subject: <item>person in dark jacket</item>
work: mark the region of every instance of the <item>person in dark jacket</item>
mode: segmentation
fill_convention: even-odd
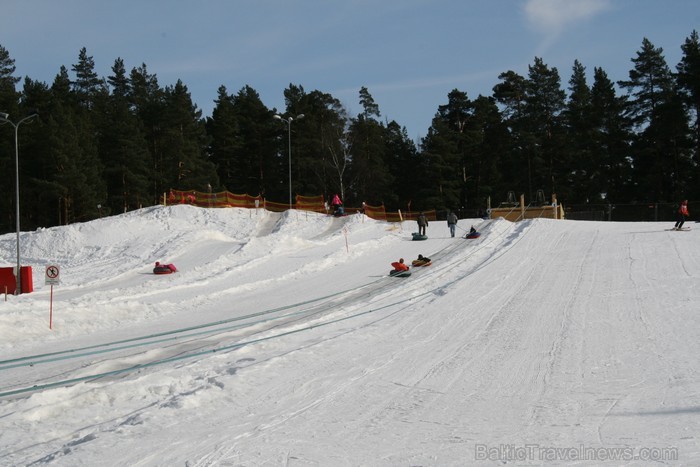
[[[425,257],[421,254],[419,254],[417,259],[412,261],[412,266],[417,267],[425,266],[430,264],[431,263],[431,259],[427,257]]]
[[[455,230],[458,220],[457,216],[454,212],[450,211],[447,216],[447,223],[450,230],[451,237],[455,237]]]
[[[419,231],[419,235],[426,235],[426,227],[428,226],[428,222],[427,218],[423,212],[420,212],[419,216],[418,216],[417,220]]]

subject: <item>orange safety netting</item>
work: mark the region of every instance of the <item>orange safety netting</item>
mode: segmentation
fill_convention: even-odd
[[[307,196],[297,195],[295,208],[297,209],[316,212],[321,213],[325,213],[327,212],[323,195],[315,196]]]
[[[403,220],[409,220],[416,221],[421,212],[423,212],[426,217],[428,221],[437,221],[437,210],[429,210],[431,211],[413,211],[406,213],[402,213]]]
[[[163,196],[162,204],[188,204],[200,207],[219,208],[233,207],[242,208],[263,208],[272,212],[283,212],[290,208],[289,203],[280,203],[266,200],[261,196],[251,196],[247,194],[234,194],[227,191],[214,193],[202,192],[191,190],[184,191],[171,189],[168,194]],[[384,206],[371,206],[364,203],[362,208],[345,207],[346,214],[361,212],[373,219],[390,222],[400,222],[406,220],[416,220],[419,213],[415,212],[404,213],[400,212],[387,212]],[[292,208],[300,210],[322,213],[328,213],[323,195],[313,196],[307,196],[297,195]],[[437,216],[436,210],[423,212],[429,220],[436,220]]]
[[[372,206],[365,204],[364,207],[365,214],[369,217],[376,220],[380,220],[387,221],[387,214],[384,205],[378,206]]]
[[[200,192],[195,190],[184,191],[176,190],[170,190],[166,204],[189,204],[201,207],[215,207],[219,208],[226,207],[252,208],[263,207],[264,199],[260,196],[254,197],[247,194],[234,194],[227,191],[223,192],[211,193]]]

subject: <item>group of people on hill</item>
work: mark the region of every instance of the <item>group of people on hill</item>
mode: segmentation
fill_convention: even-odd
[[[452,211],[448,211],[447,218],[447,223],[450,233],[451,237],[455,237],[456,229],[458,221],[457,215]],[[419,230],[419,235],[425,235],[425,230],[428,225],[428,220],[424,212],[420,212],[417,218],[417,222]],[[470,229],[469,234],[473,234],[476,233],[476,230],[472,224]]]
[[[447,220],[447,224],[450,231],[451,237],[455,237],[456,229],[458,221],[457,215],[452,211],[448,211]],[[421,211],[417,218],[417,222],[419,230],[418,235],[425,235],[426,227],[430,224],[424,212]],[[402,257],[398,261],[390,263],[394,269],[393,272],[401,272],[409,270],[409,266],[405,263]],[[415,266],[422,266],[431,263],[430,259],[419,254],[418,259],[411,262]],[[472,225],[467,235],[477,234],[477,229]]]

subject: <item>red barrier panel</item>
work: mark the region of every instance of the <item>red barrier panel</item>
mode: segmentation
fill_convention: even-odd
[[[13,272],[15,268],[11,267],[2,267],[0,270],[0,292],[4,294],[6,293],[10,294],[14,294],[16,286],[16,282],[15,277]]]
[[[32,270],[31,266],[21,266],[21,293],[29,293],[33,292],[33,283]]]
[[[16,289],[16,279],[14,273],[14,267],[2,267],[0,270],[0,292],[5,293],[6,289],[8,294],[14,294]],[[33,283],[32,270],[31,266],[21,266],[21,293],[29,293],[33,292]]]

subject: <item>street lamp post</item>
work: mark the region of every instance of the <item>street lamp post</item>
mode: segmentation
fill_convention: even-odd
[[[291,159],[291,124],[295,119],[298,120],[304,118],[304,114],[300,114],[295,117],[291,117],[291,116],[286,119],[277,113],[273,118],[286,122],[288,127],[288,149],[289,185],[289,209],[292,210],[292,182]]]
[[[16,201],[16,257],[17,255],[16,284],[15,295],[19,295],[21,292],[21,274],[20,251],[20,221],[19,170],[18,143],[18,127],[24,122],[38,115],[34,113],[20,120],[16,124],[9,119],[9,114],[0,112],[0,123],[8,123],[14,127],[15,133],[15,165]]]

